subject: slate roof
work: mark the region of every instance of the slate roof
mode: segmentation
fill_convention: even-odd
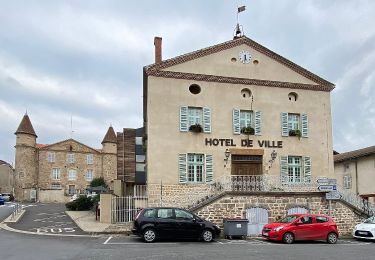
[[[32,135],[36,137],[38,137],[37,136],[31,123],[29,116],[26,114],[25,114],[21,121],[21,122],[15,133],[16,134],[27,134]]]
[[[339,153],[341,154],[334,155],[334,161],[335,163],[358,158],[370,155],[375,154],[375,146],[371,146],[369,147],[352,151],[344,153]]]
[[[108,129],[108,130],[102,142],[101,142],[102,144],[107,143],[117,143],[117,138],[114,130],[112,126],[111,125]]]

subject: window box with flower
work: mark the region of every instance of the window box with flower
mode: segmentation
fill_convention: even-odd
[[[241,133],[243,134],[250,135],[254,135],[255,133],[255,131],[253,127],[249,126],[248,127],[244,127],[241,129]]]
[[[201,125],[197,123],[197,124],[192,125],[189,127],[189,131],[196,133],[200,133],[203,132],[203,129]]]

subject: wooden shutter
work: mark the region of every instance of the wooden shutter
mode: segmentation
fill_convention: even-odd
[[[280,156],[280,172],[281,182],[283,183],[287,183],[288,181],[288,157],[286,156]]]
[[[307,138],[308,136],[308,118],[307,114],[302,114],[301,117],[301,121],[302,129],[301,133],[302,137]]]
[[[236,109],[233,109],[233,134],[240,134],[241,131],[240,126],[240,110]]]
[[[213,181],[213,156],[208,154],[205,156],[205,160],[206,176],[206,183],[212,183]]]
[[[281,130],[282,136],[289,136],[288,125],[288,113],[284,112],[283,112],[281,114]]]
[[[255,118],[254,129],[255,135],[259,136],[262,135],[261,130],[261,111],[255,111]]]
[[[305,182],[306,182],[310,183],[311,181],[311,158],[309,157],[304,157],[304,178]]]
[[[183,132],[187,132],[189,127],[188,124],[188,107],[186,106],[181,106],[180,109],[180,131]]]
[[[210,108],[204,107],[203,110],[203,129],[204,133],[211,133],[211,115]]]
[[[186,183],[187,181],[187,154],[179,154],[179,183]]]

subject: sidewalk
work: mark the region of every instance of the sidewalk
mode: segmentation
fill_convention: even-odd
[[[66,211],[66,213],[76,224],[78,226],[84,231],[90,233],[119,233],[128,235],[130,234],[133,223],[118,224],[100,223],[99,220],[95,220],[95,213],[92,211]]]

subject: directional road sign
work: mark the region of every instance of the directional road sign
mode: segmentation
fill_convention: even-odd
[[[335,185],[337,184],[337,180],[335,179],[323,178],[319,178],[321,179],[317,179],[318,184],[321,185]]]
[[[319,187],[318,185],[318,190],[321,191],[327,192],[332,191],[336,191],[337,189],[336,185],[320,185]]]
[[[337,191],[333,191],[326,193],[326,199],[329,200],[339,200],[341,197],[340,193]]]

